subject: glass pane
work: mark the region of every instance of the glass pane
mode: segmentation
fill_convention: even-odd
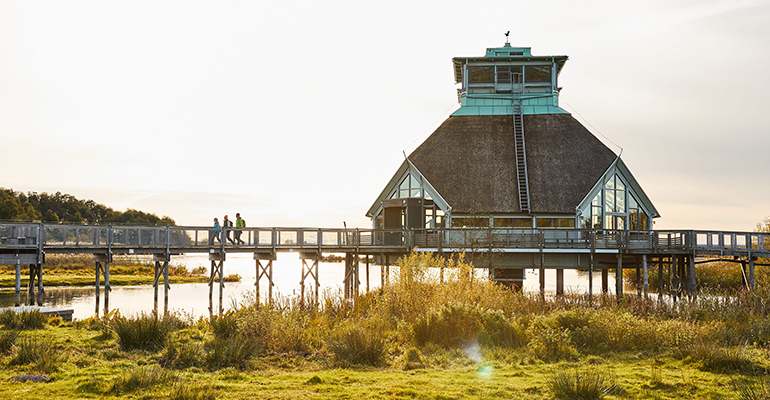
[[[629,224],[630,230],[639,230],[639,217],[638,210],[636,209],[631,209],[629,213]]]
[[[402,190],[409,189],[410,183],[409,185],[409,181],[410,175],[407,175],[401,183],[399,187]]]
[[[615,212],[615,194],[614,190],[608,190],[610,189],[606,190],[605,191],[605,212]]]
[[[545,227],[555,227],[555,219],[553,218],[537,218],[537,226],[538,228]]]
[[[388,198],[393,199],[398,198],[398,195],[399,191],[397,190]]]
[[[629,209],[634,209],[639,208],[638,203],[633,196],[634,195],[629,194],[628,198],[629,202]]]
[[[616,186],[618,190],[625,190],[625,186],[620,177],[616,175],[615,177],[616,179]]]
[[[519,228],[530,228],[532,227],[532,223],[531,218],[514,218],[513,222],[513,226]]]
[[[525,79],[526,83],[540,83],[544,82],[549,83],[551,82],[551,66],[531,66],[527,65],[525,69]]]
[[[639,212],[639,229],[642,230],[647,230],[649,229],[648,222],[648,218],[645,212],[641,210]]]
[[[574,218],[557,218],[557,227],[562,228],[574,228],[574,224],[575,222]]]
[[[494,67],[468,67],[469,75],[469,83],[494,83]]]
[[[601,192],[599,192],[593,199],[591,204],[595,206],[600,206],[601,204]]]
[[[614,181],[614,176],[613,176],[606,182],[605,187],[607,189],[613,189],[615,188]]]
[[[432,198],[428,192],[426,190],[424,193],[424,199],[428,200],[432,200]]]
[[[619,190],[617,190],[616,195],[616,212],[621,212],[625,213],[626,212],[625,203],[625,191]]]
[[[503,228],[508,228],[513,227],[513,218],[494,218],[494,227]]]
[[[421,197],[420,196],[420,190],[418,187],[417,189],[413,189],[409,190],[411,191],[410,197],[417,198]]]
[[[595,214],[593,215],[592,216],[592,220],[593,228],[596,229],[601,229],[602,227],[602,218],[601,214]]]

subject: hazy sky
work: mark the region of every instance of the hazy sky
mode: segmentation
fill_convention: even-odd
[[[250,226],[371,226],[364,214],[407,155],[458,107],[451,60],[455,56],[482,56],[486,48],[502,46],[509,29],[513,45],[531,47],[535,55],[569,55],[560,78],[562,105],[617,152],[622,146],[623,158],[662,215],[654,228],[750,230],[770,212],[770,138],[766,124],[770,75],[764,70],[770,62],[770,2],[764,1],[399,1],[376,2],[364,1],[0,1],[0,186],[20,191],[64,192],[120,209],[133,208],[168,216],[185,225],[209,225],[213,217],[241,212]]]

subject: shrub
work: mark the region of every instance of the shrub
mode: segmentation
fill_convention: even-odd
[[[733,385],[738,395],[738,400],[770,400],[770,379],[767,377],[759,377],[761,378],[738,381],[733,381]]]
[[[36,309],[29,311],[25,311],[18,313],[13,310],[8,309],[0,313],[0,324],[4,325],[6,329],[40,329],[44,327],[48,319],[48,317],[40,313],[40,311]]]
[[[594,369],[573,369],[569,370],[558,370],[548,381],[547,385],[552,394],[555,399],[576,400],[586,400],[603,399],[605,396],[617,393],[621,390],[611,375]]]
[[[19,331],[10,330],[8,331],[4,331],[0,332],[0,354],[5,355],[9,353],[12,349],[19,335]]]
[[[217,339],[225,339],[233,337],[238,334],[238,314],[233,311],[229,311],[219,316],[213,316],[210,320],[211,327],[214,334]]]
[[[357,324],[349,323],[345,324],[333,331],[327,343],[329,349],[332,353],[335,361],[338,365],[347,366],[354,364],[362,364],[376,366],[381,364],[384,358],[386,349],[384,340],[381,337],[381,333],[361,326],[362,322]]]
[[[172,329],[173,320],[165,318],[159,319],[152,315],[142,313],[138,317],[130,319],[117,315],[112,320],[109,324],[118,337],[118,342],[123,350],[131,350],[133,349],[154,351],[162,348],[165,343],[168,336]]]
[[[429,343],[434,343],[448,348],[461,346],[472,340],[481,332],[483,325],[483,317],[484,311],[477,307],[461,304],[447,304],[436,310],[430,311],[425,315],[418,318],[413,327],[415,340],[420,346]]]
[[[213,400],[217,398],[215,389],[210,384],[200,383],[194,383],[190,384],[180,380],[170,395],[170,400]]]
[[[423,368],[427,365],[424,359],[420,350],[414,347],[410,347],[396,360],[396,364],[403,370],[409,370]]]
[[[572,343],[568,330],[548,327],[533,331],[530,335],[531,339],[528,345],[529,350],[535,357],[547,362],[553,362],[563,360],[573,360],[577,359],[579,355]]]
[[[42,373],[51,373],[59,370],[60,356],[58,351],[51,340],[44,339],[40,341],[37,337],[28,336],[20,339],[17,344],[18,348],[15,357],[9,361],[9,365],[30,365],[32,370]]]
[[[257,354],[259,347],[255,341],[248,337],[237,335],[225,338],[216,338],[207,344],[209,349],[206,361],[207,365],[212,369],[216,369],[232,367],[237,368],[242,370],[250,367],[252,357]]]
[[[206,358],[206,353],[203,345],[201,342],[189,340],[171,340],[166,347],[166,351],[161,360],[161,365],[182,369],[192,367],[200,367],[204,365]]]
[[[756,372],[760,372],[765,369],[757,363],[751,356],[747,348],[743,347],[726,347],[716,346],[712,343],[697,342],[681,349],[678,353],[681,358],[688,358],[692,361],[697,363],[697,367],[704,371],[719,373],[728,373],[743,372],[747,373]]]
[[[128,373],[119,375],[110,390],[113,393],[121,393],[134,392],[151,388],[152,387],[169,382],[175,378],[174,374],[156,365],[133,368]]]

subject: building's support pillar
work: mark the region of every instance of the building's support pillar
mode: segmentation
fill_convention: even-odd
[[[260,294],[260,282],[263,276],[265,277],[268,283],[268,304],[272,304],[272,289],[274,285],[273,278],[273,261],[276,260],[276,252],[271,252],[269,253],[254,253],[254,257],[256,266],[256,280],[255,284],[256,292],[256,300],[258,305],[261,301]],[[267,261],[267,264],[262,265],[262,261]]]
[[[608,293],[608,289],[609,285],[608,284],[609,279],[608,278],[608,273],[609,269],[604,267],[601,271],[602,287],[602,294],[605,295]]]
[[[749,265],[748,276],[748,286],[750,290],[754,290],[755,286],[754,271],[755,273],[755,257],[750,255],[748,265]]]
[[[622,253],[618,253],[617,259],[616,276],[616,291],[617,301],[621,301],[623,294],[623,257]]]
[[[300,304],[302,308],[305,304],[305,281],[308,277],[312,278],[314,285],[314,290],[312,296],[312,303],[315,307],[319,299],[319,290],[320,284],[319,280],[318,269],[320,254],[316,252],[300,252],[300,258],[302,262],[302,268],[300,285],[301,293]],[[308,265],[308,260],[311,260],[312,264]]]
[[[36,265],[37,279],[38,277],[37,284],[37,305],[42,307],[43,301],[44,290],[43,283],[43,265],[38,263]],[[752,283],[753,281],[753,261],[752,263]]]
[[[641,272],[640,259],[637,255],[637,257],[635,257],[635,265],[637,294],[640,298],[642,294],[642,280],[643,278]]]
[[[368,254],[366,256],[366,292],[368,293],[370,290],[370,258]]]
[[[645,299],[648,298],[649,290],[648,264],[647,254],[643,254],[645,255],[642,255],[642,259],[643,277],[642,276],[643,284],[643,294]]]
[[[540,233],[541,238],[540,251],[540,262],[539,275],[540,291],[541,299],[545,300],[545,271],[544,260],[543,237],[543,232]]]
[[[214,283],[218,281],[219,283],[219,298],[218,315],[223,315],[223,298],[224,280],[223,282],[224,274],[224,262],[226,259],[226,254],[222,251],[217,253],[209,253],[210,267],[209,294],[209,305],[210,317],[214,315],[213,299]]]
[[[556,270],[556,294],[560,296],[564,295],[564,270],[560,268]]]
[[[591,249],[589,262],[588,291],[588,299],[590,305],[592,303],[593,295],[593,277],[594,273],[595,245],[595,231],[588,232]]]

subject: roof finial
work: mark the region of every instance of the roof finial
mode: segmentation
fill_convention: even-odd
[[[509,37],[510,31],[508,31],[505,33],[506,41],[506,45],[510,44],[509,43]]]

